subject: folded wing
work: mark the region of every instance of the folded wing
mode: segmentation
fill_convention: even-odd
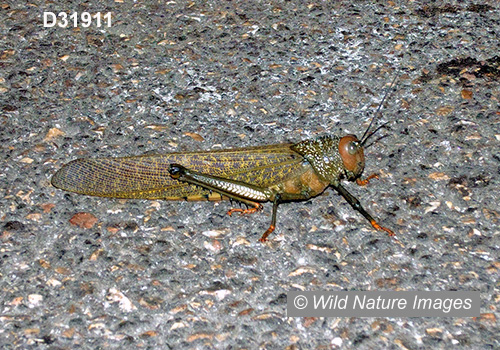
[[[168,171],[170,164],[176,163],[195,171],[232,179],[264,187],[279,183],[301,171],[303,157],[290,149],[290,144],[267,146],[206,152],[192,152],[117,158],[87,158],[75,160],[63,166],[53,177],[51,181],[53,186],[68,191],[82,194],[105,197],[177,200],[181,199],[194,200],[220,200],[221,196],[201,188],[172,179]]]

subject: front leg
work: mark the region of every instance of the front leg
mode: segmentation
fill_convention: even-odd
[[[387,228],[383,227],[377,223],[373,217],[362,207],[358,199],[351,195],[340,183],[334,187],[346,200],[352,207],[354,209],[362,214],[371,224],[375,229],[380,230],[386,231],[390,236],[395,236],[394,232]]]

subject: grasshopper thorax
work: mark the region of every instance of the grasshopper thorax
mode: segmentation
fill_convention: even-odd
[[[339,153],[341,157],[347,176],[350,180],[354,180],[360,176],[364,170],[365,162],[363,147],[361,143],[355,135],[346,135],[340,139],[338,146]]]

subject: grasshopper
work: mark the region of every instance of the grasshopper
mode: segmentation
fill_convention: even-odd
[[[242,214],[254,213],[263,209],[262,202],[273,202],[271,224],[258,241],[265,242],[270,234],[275,230],[278,205],[283,202],[304,201],[319,195],[331,186],[357,211],[363,215],[375,229],[385,231],[391,236],[395,236],[391,230],[382,226],[363,208],[358,200],[342,186],[341,180],[355,181],[359,185],[363,186],[378,175],[373,174],[365,179],[361,179],[365,164],[364,147],[368,139],[383,126],[370,131],[385,100],[396,79],[394,79],[384,96],[362,138],[358,139],[355,135],[335,136],[324,136],[317,139],[309,139],[294,144],[290,143],[224,150],[159,154],[114,158],[84,158],[71,161],[58,170],[51,180],[52,185],[57,188],[81,194],[104,197],[138,199],[152,199],[197,201],[202,200],[217,201],[226,199],[235,200],[247,205],[246,209],[237,208],[228,211],[228,215],[238,212]]]

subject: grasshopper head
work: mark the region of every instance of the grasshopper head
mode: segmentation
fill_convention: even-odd
[[[349,179],[353,180],[361,175],[364,169],[365,161],[363,147],[361,143],[355,135],[346,135],[340,139],[338,149],[339,147],[339,153],[343,162],[344,168],[346,169]]]

